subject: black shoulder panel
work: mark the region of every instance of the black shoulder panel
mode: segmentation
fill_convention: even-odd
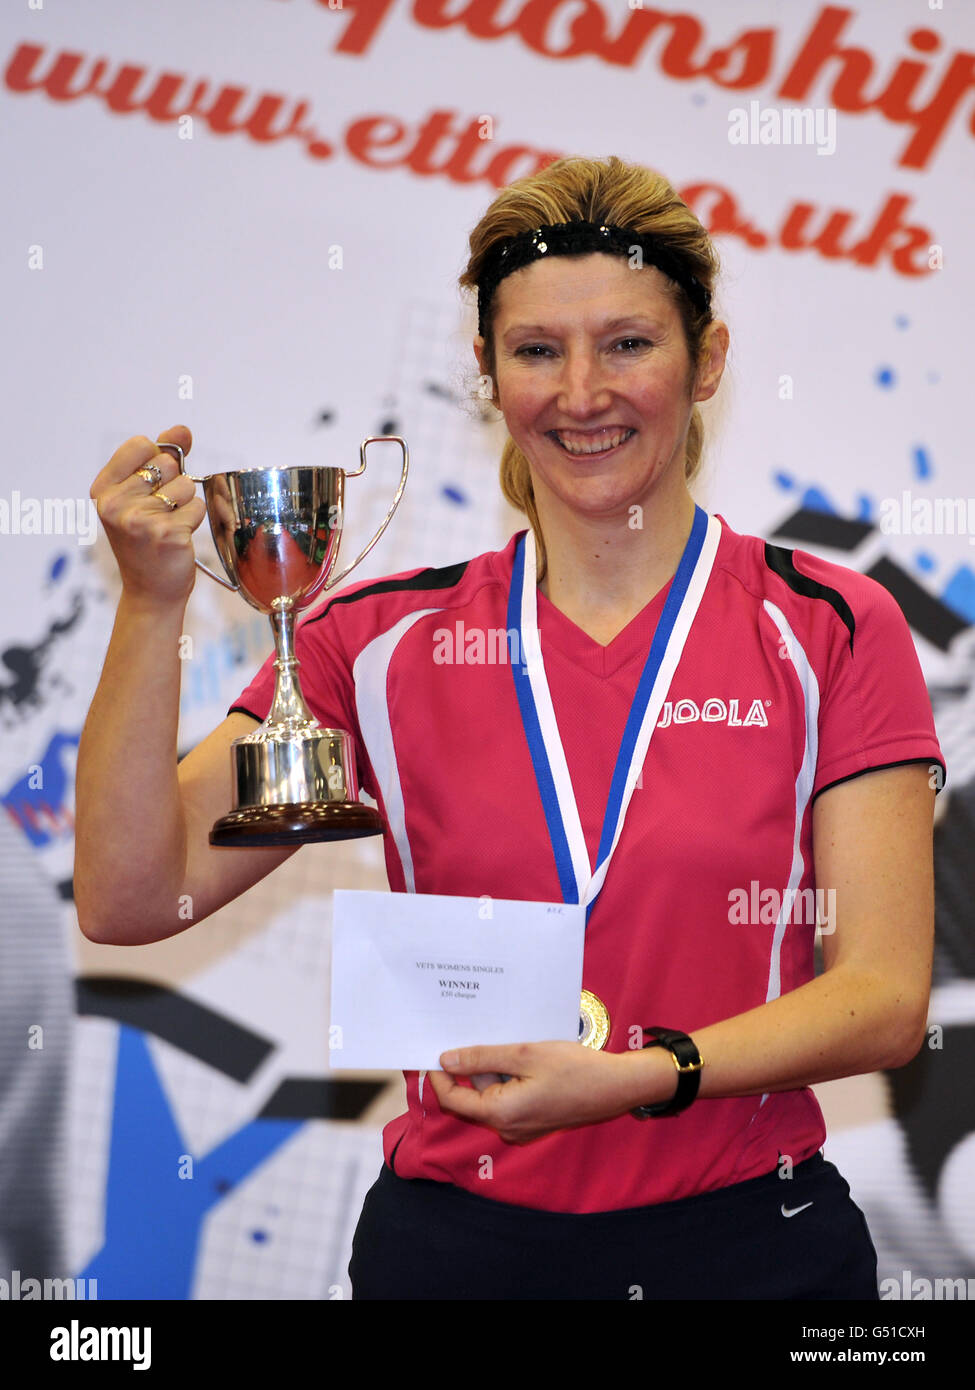
[[[832,606],[849,631],[849,646],[852,655],[855,626],[855,620],[852,611],[846,601],[839,592],[797,571],[794,565],[793,551],[766,543],[764,549],[766,562],[769,568],[783,579],[794,592],[804,596],[825,601]]]
[[[308,619],[309,625],[323,618],[334,604],[351,603],[372,595],[402,591],[444,590],[453,587],[460,582],[470,562],[464,561],[451,566],[439,568],[427,568],[410,577],[378,581],[355,592],[337,597],[324,606],[321,612]]]

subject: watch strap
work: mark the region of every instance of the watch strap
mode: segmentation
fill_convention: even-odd
[[[663,1046],[671,1053],[678,1075],[677,1088],[672,1099],[657,1104],[635,1107],[631,1112],[634,1117],[641,1119],[677,1115],[690,1106],[698,1094],[701,1073],[704,1061],[696,1045],[690,1037],[681,1031],[654,1026],[645,1026],[643,1030],[644,1038],[643,1048]]]

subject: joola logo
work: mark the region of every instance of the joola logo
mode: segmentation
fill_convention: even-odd
[[[740,713],[740,705],[747,703],[736,698],[727,700],[716,697],[707,698],[701,705],[690,699],[664,702],[655,728],[662,729],[674,724],[701,722],[724,723],[730,727],[769,726],[764,701],[758,698],[752,699],[746,714],[742,717]]]

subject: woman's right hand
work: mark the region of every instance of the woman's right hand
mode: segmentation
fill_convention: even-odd
[[[120,446],[93,482],[90,492],[119,566],[125,596],[165,608],[188,599],[195,580],[195,558],[192,535],[206,515],[206,504],[197,494],[193,480],[180,474],[178,462],[169,450],[159,450],[154,442],[144,436],[133,437]],[[192,432],[182,425],[163,431],[159,441],[179,445],[187,455],[192,447]],[[162,474],[158,488],[136,473],[152,462]],[[174,510],[153,493],[161,491],[178,506]]]

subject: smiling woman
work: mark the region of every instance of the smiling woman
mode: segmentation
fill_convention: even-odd
[[[616,622],[618,631],[649,601],[648,580],[666,582],[677,558],[667,533],[689,531],[693,508],[687,489],[687,439],[695,403],[713,395],[721,376],[728,339],[724,323],[710,323],[699,351],[703,365],[695,370],[679,314],[660,271],[648,266],[638,270],[614,256],[594,254],[542,261],[514,272],[498,289],[493,319],[496,396],[511,435],[511,469],[527,471],[527,483],[515,483],[514,493],[524,486],[526,509],[537,516],[536,544],[542,552],[541,591],[585,628],[585,612],[598,606],[600,631]],[[484,373],[489,360],[482,338],[475,347]],[[549,550],[553,550],[552,569],[562,580],[557,585],[548,571]]]
[[[479,334],[474,347],[482,375],[494,381],[494,403],[503,411],[510,434],[500,464],[506,498],[530,517],[539,558],[538,579],[544,595],[603,645],[623,629],[673,573],[691,525],[694,507],[686,486],[700,469],[704,426],[696,403],[711,398],[721,380],[729,339],[727,327],[711,313],[718,260],[707,234],[665,179],[656,173],[610,161],[599,192],[601,218],[587,222],[593,192],[580,197],[581,162],[560,161],[551,174],[524,181],[501,193],[471,238],[471,262],[460,283],[478,287]],[[518,194],[531,183],[530,201]],[[543,227],[524,224],[541,216]]]
[[[924,1039],[933,931],[932,812],[944,767],[911,634],[891,594],[865,575],[735,532],[690,495],[704,440],[698,406],[719,388],[729,333],[712,309],[717,261],[705,231],[660,174],[614,160],[570,159],[503,189],[474,230],[462,284],[478,293],[477,358],[509,426],[501,482],[530,522],[501,551],[348,589],[296,629],[303,691],[320,724],[351,731],[363,784],[383,814],[390,934],[408,920],[401,894],[437,895],[457,941],[447,960],[468,962],[469,919],[497,900],[516,900],[539,945],[546,919],[576,903],[586,924],[578,1039],[460,1047],[439,1057],[441,1070],[406,1073],[408,1110],[384,1130],[384,1166],[362,1209],[350,1270],[356,1299],[877,1298],[875,1250],[844,1180],[820,1152],[826,1135],[813,1083],[906,1063]],[[187,894],[197,923],[276,867],[293,850],[212,850],[206,837],[229,800],[228,748],[269,711],[276,678],[269,658],[217,729],[177,765],[178,641],[195,568],[191,540],[205,510],[168,452],[139,436],[120,447],[91,488],[123,574],[122,602],[78,757],[75,894],[82,929],[96,941],[136,944],[184,931]],[[528,999],[576,1012],[550,971],[531,981]],[[802,906],[828,901],[819,977],[815,973],[816,926]],[[510,660],[491,660],[478,636],[505,638]],[[189,432],[176,426],[167,441],[189,451]]]
[[[811,1083],[905,1061],[917,1050],[924,1026],[932,924],[930,767],[941,763],[923,683],[905,622],[888,594],[863,576],[741,536],[696,505],[688,486],[700,467],[704,431],[698,406],[719,388],[730,336],[711,308],[719,262],[706,232],[662,175],[611,160],[564,159],[502,191],[473,231],[462,285],[478,294],[476,358],[510,433],[500,462],[503,491],[531,524],[478,580],[483,597],[500,578],[508,630],[521,642],[540,625],[542,657],[512,664],[513,681],[488,702],[488,679],[467,693],[492,731],[491,763],[458,759],[477,804],[494,805],[493,783],[510,793],[497,838],[464,797],[451,803],[451,837],[467,860],[462,877],[440,876],[440,888],[544,901],[557,895],[588,908],[579,1047],[576,1042],[464,1048],[441,1057],[442,1071],[408,1078],[409,1112],[386,1129],[386,1167],[364,1206],[350,1270],[356,1298],[877,1298],[875,1251],[845,1182],[820,1151],[825,1133]],[[814,979],[815,923],[790,910],[815,890],[830,896],[825,975]],[[778,892],[776,920],[729,910],[748,884]],[[431,802],[447,797],[445,767],[424,789]],[[424,835],[415,812],[409,837],[415,865]],[[497,872],[485,873],[486,836],[493,841]],[[430,835],[430,854],[450,853]]]
[[[482,374],[494,381],[496,403],[504,412],[510,435],[501,460],[501,485],[509,501],[530,517],[539,553],[539,578],[546,578],[547,552],[538,510],[540,494],[564,513],[569,498],[551,471],[557,454],[577,456],[605,431],[625,435],[614,450],[588,456],[591,463],[611,458],[623,447],[649,467],[657,510],[673,505],[681,479],[689,483],[699,470],[703,448],[703,423],[695,402],[711,397],[720,381],[728,342],[727,328],[713,318],[710,305],[720,262],[707,233],[665,179],[657,173],[611,159],[595,188],[587,161],[559,161],[546,172],[503,189],[472,234],[470,262],[459,283],[478,292],[479,331],[475,349]],[[640,511],[626,513],[631,537],[650,533]],[[600,495],[599,478],[588,490],[595,508],[615,505],[613,495]],[[636,496],[628,505],[642,507],[646,499]]]

